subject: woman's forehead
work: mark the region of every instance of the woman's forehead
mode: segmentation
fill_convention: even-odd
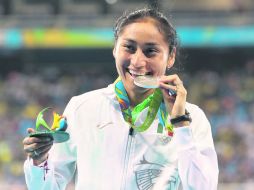
[[[126,39],[135,41],[138,40],[143,40],[148,41],[151,43],[163,43],[161,42],[167,43],[165,39],[163,34],[158,27],[156,22],[152,19],[146,19],[144,20],[138,20],[137,22],[133,22],[125,26],[119,37],[126,40]]]

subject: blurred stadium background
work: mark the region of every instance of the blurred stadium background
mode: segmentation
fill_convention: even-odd
[[[26,158],[22,149],[22,140],[26,135],[26,128],[34,126],[37,113],[44,107],[51,106],[61,113],[71,96],[83,93],[87,91],[103,87],[114,81],[117,76],[112,55],[113,39],[112,28],[115,20],[125,10],[132,10],[149,5],[159,7],[163,12],[172,17],[172,22],[176,26],[181,44],[181,59],[177,61],[182,64],[181,74],[188,89],[188,101],[195,103],[204,109],[212,125],[212,130],[218,155],[220,171],[219,189],[243,189],[254,189],[254,74],[254,0],[175,0],[71,0],[0,0],[0,126],[0,189],[7,190],[22,190],[26,189],[23,172],[23,163]],[[70,185],[69,189],[73,189]]]

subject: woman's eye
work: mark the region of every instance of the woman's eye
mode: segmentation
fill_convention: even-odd
[[[135,48],[133,45],[127,45],[129,44],[125,45],[124,46],[124,47],[127,51],[131,52],[135,52],[136,49]]]
[[[148,56],[151,56],[154,55],[157,51],[158,53],[157,49],[153,48],[149,48],[145,50],[144,54]]]

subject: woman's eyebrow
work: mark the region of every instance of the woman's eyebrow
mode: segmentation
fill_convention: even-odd
[[[124,39],[124,40],[129,42],[132,43],[137,43],[135,40],[127,38],[128,39]]]
[[[158,46],[159,44],[155,42],[147,42],[149,43],[145,43],[145,45],[150,46]]]
[[[145,45],[143,46],[157,47],[161,45],[155,42],[147,42],[143,44]],[[138,43],[134,40],[129,38],[125,38],[127,39],[124,39],[124,41],[134,44],[136,44]]]

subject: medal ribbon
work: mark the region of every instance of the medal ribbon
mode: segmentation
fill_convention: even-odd
[[[167,117],[168,113],[167,112],[164,104],[162,103],[163,97],[161,90],[159,88],[155,89],[154,93],[149,96],[142,102],[136,106],[135,106],[132,111],[130,107],[130,102],[126,91],[122,82],[120,78],[118,78],[114,83],[116,96],[121,108],[122,114],[126,122],[128,122],[132,128],[136,130],[138,132],[143,132],[147,130],[150,127],[156,116],[158,113],[160,124],[165,127],[166,125],[166,129],[172,134],[173,130],[172,125],[167,123]],[[148,111],[144,123],[139,126],[135,126],[135,124],[134,124],[136,120],[138,115],[147,107],[148,107]]]

